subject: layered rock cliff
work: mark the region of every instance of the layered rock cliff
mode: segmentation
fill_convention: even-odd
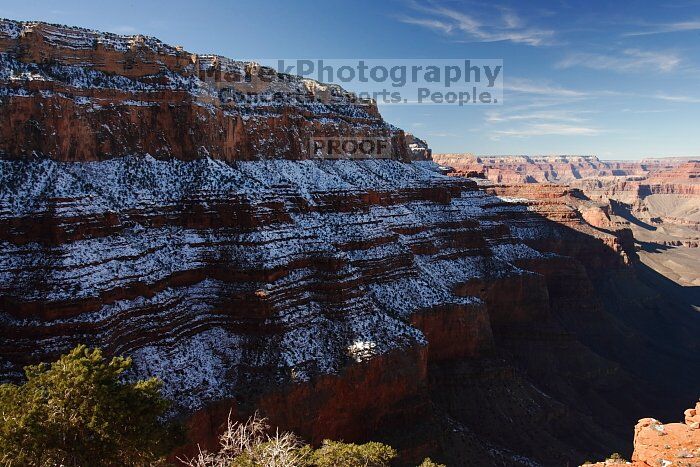
[[[205,155],[222,160],[248,160],[260,158],[304,159],[313,156],[310,143],[311,136],[357,135],[386,138],[392,142],[390,158],[408,159],[411,154],[404,133],[383,121],[374,102],[361,100],[339,87],[276,72],[254,63],[237,61],[214,55],[196,55],[145,36],[125,36],[41,23],[24,23],[0,20],[0,39],[2,98],[0,149],[6,159],[24,157],[37,153],[61,161],[93,161],[136,153],[147,153],[157,158],[194,159]]]
[[[549,183],[570,184],[578,180],[593,179],[600,182],[615,177],[624,177],[629,181],[650,181],[640,184],[647,186],[656,184],[664,180],[683,183],[696,183],[698,178],[698,162],[687,158],[642,159],[638,161],[604,161],[595,156],[585,155],[529,156],[523,155],[479,156],[467,153],[462,154],[437,154],[435,161],[454,169],[455,173],[462,175],[470,173],[481,174],[496,183],[512,184],[533,183]]]
[[[540,201],[530,201],[504,187],[485,187],[482,180],[444,176],[425,143],[384,122],[372,102],[361,102],[339,88],[266,71],[255,65],[213,56],[197,56],[150,38],[114,35],[61,26],[0,21],[0,113],[5,123],[0,129],[0,370],[3,380],[18,380],[22,364],[50,359],[79,342],[102,347],[109,353],[133,355],[136,376],[154,375],[164,380],[166,394],[174,403],[172,415],[188,423],[190,440],[181,452],[212,441],[229,413],[242,418],[258,409],[275,424],[317,443],[324,438],[388,441],[400,449],[404,462],[414,462],[429,453],[454,465],[560,465],[624,449],[626,424],[651,408],[663,411],[688,394],[671,385],[664,396],[651,381],[650,371],[671,378],[681,365],[698,362],[686,345],[697,330],[695,322],[662,326],[657,315],[627,314],[601,298],[599,274],[635,277],[627,227],[609,222],[606,211],[570,192],[542,191]],[[318,160],[308,151],[311,137],[336,135],[389,138],[393,152],[385,160]],[[673,352],[654,333],[668,331],[685,345]],[[647,369],[635,357],[646,358],[660,349],[658,363]],[[656,303],[648,290],[639,299]],[[611,295],[629,301],[622,292]]]

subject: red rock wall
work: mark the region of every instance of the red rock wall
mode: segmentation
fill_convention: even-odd
[[[400,430],[402,423],[414,423],[422,417],[428,417],[426,385],[427,369],[427,356],[425,347],[416,347],[407,351],[394,352],[348,368],[338,375],[323,375],[307,383],[302,383],[266,393],[252,394],[243,401],[221,401],[193,414],[187,422],[190,439],[199,443],[202,448],[213,449],[218,446],[218,438],[230,414],[232,418],[242,420],[252,415],[255,411],[267,417],[270,424],[290,430],[317,446],[325,439],[343,440],[350,442],[367,440],[367,434]],[[198,450],[193,443],[175,452],[173,457],[194,456]]]
[[[487,354],[493,350],[493,339],[490,319],[492,311],[481,304],[472,305],[453,305],[416,312],[411,318],[412,324],[423,332],[428,341],[428,359],[433,362],[470,357],[476,357]]]
[[[312,137],[350,136],[387,139],[391,144],[390,152],[383,157],[406,160],[414,157],[403,132],[384,123],[374,102],[360,100],[340,88],[276,74],[271,78],[259,74],[261,68],[255,64],[231,61],[222,57],[198,56],[142,36],[121,36],[39,23],[22,23],[3,20],[0,30],[0,52],[4,53],[5,78],[0,83],[5,88],[0,109],[0,154],[6,158],[24,158],[36,153],[65,161],[92,161],[131,154],[146,153],[162,158],[174,157],[189,160],[207,155],[227,161],[266,158],[309,159]],[[222,66],[251,74],[251,82],[222,79]],[[428,148],[418,148],[416,157],[424,157]],[[280,100],[265,100],[275,93],[285,97]]]

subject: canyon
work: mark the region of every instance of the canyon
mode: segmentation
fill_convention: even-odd
[[[637,244],[638,254],[645,265],[681,286],[691,289],[700,284],[700,271],[697,266],[700,261],[700,161],[688,158],[643,159],[639,161],[602,161],[593,156],[477,156],[469,154],[442,154],[436,156],[436,161],[453,169],[453,175],[485,177],[497,185],[517,187],[536,197],[538,190],[533,185],[560,185],[579,190],[582,196],[598,204],[605,213],[597,218],[628,223]],[[694,306],[700,306],[695,293]]]
[[[188,441],[171,458],[193,454],[198,446],[212,447],[229,414],[241,420],[258,410],[274,424],[318,445],[325,438],[353,441],[379,440],[397,447],[404,465],[414,465],[428,454],[450,465],[554,466],[573,465],[618,451],[631,455],[630,428],[642,417],[670,419],[698,400],[700,317],[688,295],[698,283],[685,271],[672,281],[645,262],[635,221],[663,223],[668,242],[697,240],[692,208],[663,196],[695,196],[696,163],[652,163],[653,171],[624,163],[604,170],[640,180],[605,180],[606,186],[573,186],[581,169],[572,169],[566,183],[529,183],[510,174],[492,183],[480,167],[432,154],[425,142],[384,121],[375,104],[338,88],[215,55],[196,55],[145,36],[124,36],[58,25],[0,20],[0,351],[0,379],[19,381],[23,365],[51,359],[80,342],[134,358],[133,377],[158,376],[172,405],[171,416],[187,425]],[[311,138],[345,136],[387,138],[393,150],[385,159],[324,160],[309,151]]]
[[[635,266],[637,277],[671,301],[683,302],[686,309],[696,313],[700,308],[700,295],[697,287],[700,282],[699,218],[700,208],[700,162],[687,158],[645,159],[638,161],[602,161],[593,156],[477,156],[470,154],[437,154],[434,160],[450,168],[443,169],[458,177],[475,177],[490,180],[488,191],[498,194],[519,197],[529,208],[558,223],[567,223],[564,214],[575,211],[592,226],[605,230],[626,227],[630,232],[625,239],[629,248],[639,259]],[[697,426],[686,420],[687,426],[671,423],[664,432],[664,424],[653,418],[642,418],[635,428],[632,464],[636,466],[671,465],[696,465],[697,452],[700,442]],[[630,465],[624,461],[609,460],[598,465]],[[642,311],[646,308],[635,301],[628,312]],[[663,439],[664,443],[655,443],[654,439],[670,433],[675,436]],[[656,337],[664,339],[665,330]],[[696,411],[689,408],[686,414]]]

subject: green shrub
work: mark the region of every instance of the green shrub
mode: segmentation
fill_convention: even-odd
[[[155,378],[129,383],[123,380],[124,372],[131,367],[132,359],[119,357],[107,361],[98,349],[91,350],[84,346],[79,346],[53,363],[25,367],[27,381],[22,385],[6,384],[0,385],[0,465],[33,466],[62,465],[68,466],[151,465],[170,450],[173,441],[177,439],[175,431],[168,430],[160,421],[169,404],[160,395],[161,382]]]
[[[317,467],[335,467],[339,466],[348,467],[388,467],[392,460],[396,458],[397,453],[392,447],[376,442],[371,442],[361,445],[325,440],[322,446],[313,453],[312,458],[312,464]]]
[[[300,440],[294,433],[275,431],[273,436],[269,434],[272,430],[266,419],[255,414],[245,422],[236,422],[229,417],[227,428],[219,439],[219,450],[215,452],[201,450],[196,458],[180,460],[189,467],[268,467],[272,466],[315,467],[388,467],[397,454],[395,450],[389,446],[375,442],[359,445],[325,440],[320,448],[315,450]]]

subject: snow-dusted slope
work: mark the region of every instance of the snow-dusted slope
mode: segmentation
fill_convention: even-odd
[[[427,345],[425,335],[410,324],[414,313],[450,305],[465,306],[479,313],[480,298],[455,295],[455,285],[483,276],[526,274],[504,261],[537,253],[498,235],[499,244],[490,250],[491,222],[479,223],[487,197],[470,182],[443,177],[432,162],[405,163],[388,161],[278,161],[226,163],[209,159],[188,162],[133,156],[103,162],[65,163],[50,161],[0,161],[0,212],[4,240],[0,245],[0,292],[5,299],[1,314],[4,331],[14,337],[4,345],[3,368],[11,375],[27,360],[43,359],[78,342],[109,346],[109,351],[134,355],[139,373],[157,375],[165,380],[167,393],[188,411],[237,393],[241,372],[265,370],[273,381],[304,381],[314,374],[339,372],[344,366],[393,350]],[[473,237],[455,245],[454,236]]]

